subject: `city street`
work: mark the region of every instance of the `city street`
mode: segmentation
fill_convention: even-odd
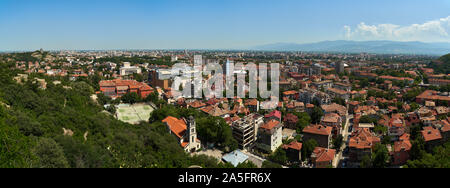
[[[334,159],[332,164],[333,168],[337,168],[340,162],[343,158],[343,153],[345,149],[347,146],[348,136],[349,134],[348,129],[350,125],[352,125],[351,121],[349,120],[353,118],[353,115],[349,115],[346,120],[346,123],[344,127],[343,128],[342,134],[343,138],[343,143],[340,149],[336,155]]]

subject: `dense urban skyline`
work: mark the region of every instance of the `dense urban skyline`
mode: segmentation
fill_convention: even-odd
[[[401,0],[393,2],[384,0],[380,1],[360,2],[347,0],[339,1],[294,1],[288,0],[278,1],[264,0],[264,2],[253,0],[238,1],[232,0],[206,1],[202,0],[190,1],[137,1],[104,1],[100,0],[92,1],[63,1],[47,0],[37,1],[15,0],[5,0],[0,2],[0,50],[33,50],[41,48],[50,50],[95,49],[102,50],[111,49],[246,49],[254,46],[281,42],[292,43],[307,43],[328,40],[355,40],[359,41],[374,40],[412,41],[433,42],[450,42],[450,16],[449,12],[450,2],[443,0],[419,1],[420,0],[409,1]]]

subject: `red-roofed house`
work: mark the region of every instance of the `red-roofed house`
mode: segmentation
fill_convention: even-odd
[[[324,115],[321,120],[321,124],[330,127],[332,127],[333,131],[332,132],[334,138],[342,133],[341,132],[341,131],[343,119],[338,114],[334,113],[328,113]]]
[[[273,120],[271,120],[259,127],[258,132],[258,136],[257,147],[268,152],[273,152],[277,149],[282,145],[282,125],[279,121]]]
[[[275,110],[271,112],[270,113],[265,115],[265,121],[275,120],[281,122],[281,112],[277,110]]]
[[[354,132],[353,132],[349,141],[349,152],[350,160],[353,161],[361,161],[363,157],[367,155],[369,158],[372,154],[372,150],[378,142],[379,144],[381,139],[377,137],[370,132],[369,129],[365,128],[359,128]]]
[[[283,145],[283,149],[286,151],[286,156],[287,156],[289,161],[293,162],[300,161],[301,159],[301,155],[302,143],[295,141],[294,141],[289,144]]]
[[[446,142],[447,142],[449,137],[450,137],[450,122],[449,124],[448,120],[442,120],[443,124],[443,125],[440,130],[441,130],[441,134],[443,138],[443,141]]]
[[[431,127],[426,127],[422,128],[425,130],[421,131],[422,136],[425,141],[426,145],[428,151],[432,151],[434,147],[435,147],[441,144],[442,142],[442,136],[439,130],[434,128],[430,126]]]
[[[332,149],[324,148],[320,147],[316,147],[313,152],[311,156],[311,158],[316,168],[327,168],[332,166],[332,162],[334,159],[336,152],[336,150]]]
[[[258,112],[259,110],[259,101],[256,99],[249,99],[245,101],[244,105],[252,112]]]
[[[321,125],[312,125],[305,127],[303,130],[303,141],[305,142],[311,139],[315,139],[320,147],[329,148],[329,147],[331,140],[332,131],[332,127],[329,127]]]
[[[397,140],[394,144],[393,153],[392,152],[393,158],[393,164],[396,165],[401,165],[406,164],[407,160],[409,159],[409,155],[412,145],[410,141],[410,135],[405,133],[401,136],[400,137],[398,142]]]
[[[285,91],[287,92],[283,92],[283,97],[286,97],[291,100],[297,100],[297,99],[299,95],[300,94],[296,91]]]

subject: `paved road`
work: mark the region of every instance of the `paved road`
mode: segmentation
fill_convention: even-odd
[[[341,134],[342,134],[343,138],[343,144],[340,150],[336,155],[332,163],[333,168],[337,168],[339,164],[343,157],[343,153],[344,149],[348,146],[346,145],[348,138],[348,134],[349,136],[348,130],[350,123],[350,119],[354,118],[353,117],[353,115],[348,115],[347,120],[346,118],[346,123]]]

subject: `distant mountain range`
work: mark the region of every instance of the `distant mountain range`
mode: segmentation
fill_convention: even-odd
[[[434,55],[442,55],[450,53],[450,43],[435,43],[413,42],[382,41],[350,41],[340,40],[338,41],[325,41],[321,42],[304,44],[288,43],[279,43],[257,46],[250,49],[254,50],[275,51],[294,51],[317,52],[326,52],[349,53],[363,53],[390,54],[411,54]]]

